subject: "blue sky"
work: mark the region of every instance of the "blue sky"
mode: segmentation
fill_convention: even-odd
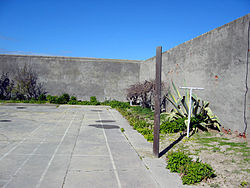
[[[61,56],[84,57],[143,60],[151,57],[155,55],[155,47],[162,46],[165,51],[193,38],[245,15],[250,13],[250,0],[209,0],[205,1],[201,0],[150,0],[123,0],[125,1],[113,0],[8,0],[0,0],[0,54],[54,55]]]

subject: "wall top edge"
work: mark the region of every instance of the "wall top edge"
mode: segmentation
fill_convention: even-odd
[[[172,50],[179,47],[179,46],[190,42],[194,40],[199,39],[199,38],[210,34],[216,31],[228,26],[237,22],[241,20],[246,19],[250,20],[250,13],[246,14],[246,15],[236,19],[228,23],[214,29],[207,32],[192,39],[177,45],[177,46],[174,47],[163,52],[162,54],[164,54],[168,53]],[[148,61],[152,60],[157,56],[153,56],[153,57],[146,59],[145,62]]]
[[[73,60],[84,61],[92,61],[107,62],[124,63],[141,63],[145,61],[143,60],[133,60],[121,59],[117,59],[99,58],[81,57],[75,57],[57,56],[51,56],[33,55],[28,55],[10,54],[0,54],[0,58],[1,56],[14,57],[25,57],[36,58],[53,59]]]

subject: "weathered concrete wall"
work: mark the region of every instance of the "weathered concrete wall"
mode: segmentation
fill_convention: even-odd
[[[118,100],[126,100],[125,94],[126,95],[125,89],[130,85],[139,81],[139,70],[141,61],[120,60],[110,59],[82,58],[56,57],[44,56],[34,56],[12,55],[0,55],[0,72],[3,71],[13,72],[16,66],[22,66],[26,63],[30,64],[38,73],[41,82],[44,82],[48,93],[52,95],[59,95],[65,92],[75,96],[79,99],[88,100],[90,96],[96,96],[98,100],[103,101],[106,97]]]
[[[250,67],[247,63],[247,55],[250,62],[249,47],[249,28],[250,14],[245,16],[193,39],[163,53],[163,80],[169,84],[173,81],[178,87],[183,86],[185,81],[188,86],[204,87],[205,91],[195,91],[195,93],[203,99],[210,102],[210,107],[219,118],[224,127],[243,132],[247,121],[248,125],[250,121],[250,95],[247,86],[249,87],[249,77]],[[66,92],[72,95],[76,95],[79,99],[88,100],[90,96],[95,96],[102,101],[106,97],[119,100],[125,100],[125,90],[129,85],[146,80],[154,79],[155,71],[155,56],[145,61],[138,61],[86,58],[53,57],[41,56],[1,55],[0,56],[0,71],[12,71],[18,64],[31,63],[38,72],[41,81],[46,83],[46,87],[49,93],[53,95],[59,95]],[[248,134],[250,134],[250,128],[248,128]]]
[[[244,118],[244,114],[246,115],[246,119],[249,125],[250,119],[250,96],[249,92],[246,93],[246,87],[247,81],[249,86],[249,73],[247,76],[247,59],[249,36],[249,29],[250,14],[247,15],[221,27],[204,34],[190,41],[184,43],[163,53],[163,66],[162,79],[169,84],[172,80],[179,87],[184,85],[185,80],[188,86],[193,86],[206,88],[204,91],[195,91],[195,93],[203,99],[210,102],[210,106],[216,115],[218,115],[224,127],[243,132],[245,127]],[[141,64],[140,75],[140,81],[154,78],[155,66],[155,57],[145,60],[145,63]],[[250,135],[250,128],[248,128],[248,132]],[[248,72],[250,72],[249,67],[248,65]],[[246,104],[245,101],[245,93],[246,97]]]

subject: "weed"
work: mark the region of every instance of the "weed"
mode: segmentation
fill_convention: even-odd
[[[217,152],[221,150],[220,149],[219,147],[213,147],[213,152]]]
[[[232,147],[246,147],[247,146],[247,142],[242,143],[228,142],[220,142],[219,146],[220,145],[223,146],[224,145],[228,145]]]
[[[120,132],[124,132],[125,131],[124,128],[119,129],[122,131]]]
[[[250,169],[242,169],[240,170],[245,171],[250,174]]]
[[[242,181],[240,184],[240,186],[244,187],[247,186],[248,183],[246,181]]]

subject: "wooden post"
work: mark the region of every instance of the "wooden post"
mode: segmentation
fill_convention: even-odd
[[[159,157],[159,138],[160,120],[160,116],[161,92],[161,79],[162,61],[162,48],[160,45],[156,50],[156,71],[155,76],[156,74],[155,81],[155,99],[154,124],[154,137],[153,148],[153,152],[156,157]]]

